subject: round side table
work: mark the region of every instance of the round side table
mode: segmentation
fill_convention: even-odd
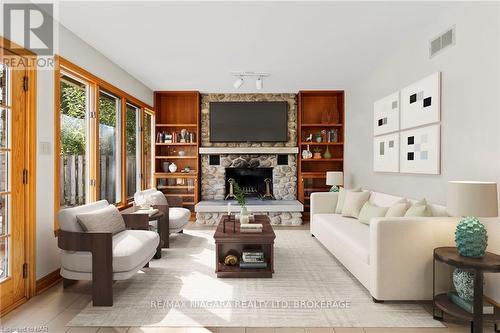
[[[495,332],[499,332],[497,324],[500,322],[500,308],[495,306],[493,314],[483,314],[483,285],[484,273],[500,273],[500,255],[487,252],[483,258],[476,258],[464,257],[459,254],[456,247],[441,247],[434,249],[433,262],[433,311],[434,319],[438,320],[442,320],[445,313],[457,318],[471,322],[471,332],[478,333],[483,332],[483,322],[493,323]],[[446,294],[435,294],[435,283],[436,261],[444,263],[453,267],[475,272],[474,291],[473,313],[464,310],[451,301]],[[441,316],[436,316],[436,309],[441,310]]]

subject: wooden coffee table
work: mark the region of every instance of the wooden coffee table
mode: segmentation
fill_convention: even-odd
[[[226,229],[224,233],[223,228],[223,222],[225,218],[228,221],[228,215],[224,215],[219,223],[214,235],[216,247],[215,263],[217,278],[271,278],[274,271],[274,241],[276,237],[267,215],[256,215],[253,223],[259,223],[263,225],[263,231],[260,233],[241,233],[238,221],[234,222],[234,216],[231,221],[226,223]],[[263,251],[267,262],[267,268],[259,269],[243,269],[238,266],[228,266],[224,265],[224,259],[230,250],[236,250],[241,256],[242,250],[259,250]],[[233,223],[235,223],[235,230],[233,233]]]

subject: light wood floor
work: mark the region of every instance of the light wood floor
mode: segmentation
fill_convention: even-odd
[[[61,332],[102,333],[108,332],[133,333],[213,333],[328,333],[438,333],[464,333],[469,332],[469,326],[455,322],[445,322],[448,328],[437,329],[413,328],[284,328],[179,328],[157,327],[153,328],[147,327],[117,327],[113,328],[107,327],[66,327],[65,325],[85,307],[91,301],[91,287],[89,282],[80,282],[63,291],[61,282],[42,294],[31,299],[25,304],[0,319],[0,332],[15,332],[11,329],[17,328],[20,333],[30,327],[38,327],[40,332],[57,333]],[[493,328],[488,326],[484,331],[493,333]],[[426,307],[430,313],[430,306],[426,304]]]
[[[0,332],[14,332],[16,327],[20,333],[31,327],[39,327],[38,333],[48,332],[53,333],[71,332],[92,333],[98,332],[103,333],[109,332],[124,333],[233,333],[465,333],[470,332],[468,324],[461,323],[448,319],[443,323],[448,327],[439,329],[417,328],[265,328],[266,324],[262,323],[263,328],[223,328],[209,327],[205,328],[139,327],[66,327],[67,323],[81,311],[91,300],[91,283],[81,281],[63,291],[61,282],[42,294],[31,299],[25,304],[0,319]],[[283,229],[309,229],[308,224],[297,227],[279,227]],[[431,316],[432,309],[429,303],[423,304]],[[483,332],[493,332],[493,326],[486,326]],[[193,224],[189,224],[189,229],[204,229]]]

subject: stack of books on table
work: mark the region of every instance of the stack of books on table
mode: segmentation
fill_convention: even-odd
[[[261,233],[263,228],[263,225],[261,224],[247,223],[243,223],[241,224],[240,225],[240,232],[245,233]]]
[[[455,292],[448,292],[448,298],[455,304],[464,310],[470,313],[473,313],[473,302],[471,301],[466,300],[462,298]],[[494,307],[492,304],[485,300],[483,300],[483,314],[493,314],[494,312]]]
[[[265,260],[264,253],[261,251],[243,251],[242,255],[242,259],[240,262],[240,268],[267,268],[267,263]]]

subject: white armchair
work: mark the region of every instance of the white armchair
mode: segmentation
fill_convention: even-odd
[[[147,198],[152,205],[168,206],[169,233],[181,233],[189,221],[191,213],[188,209],[180,207],[173,207],[176,206],[181,206],[182,202],[175,199],[179,198],[171,198],[167,199],[163,193],[154,188],[136,192],[133,199],[136,201],[138,197],[142,195]],[[150,224],[154,227],[156,227],[154,221]]]
[[[63,278],[63,287],[67,286],[76,280],[92,280],[93,306],[113,306],[112,280],[122,280],[130,278],[141,269],[148,266],[150,261],[155,254],[159,243],[159,237],[157,233],[148,230],[148,215],[122,214],[123,221],[127,229],[117,233],[107,232],[84,231],[78,220],[78,215],[97,213],[111,206],[105,199],[91,204],[60,210],[58,214],[59,225],[58,238],[58,246],[61,251],[61,268],[60,273]]]

